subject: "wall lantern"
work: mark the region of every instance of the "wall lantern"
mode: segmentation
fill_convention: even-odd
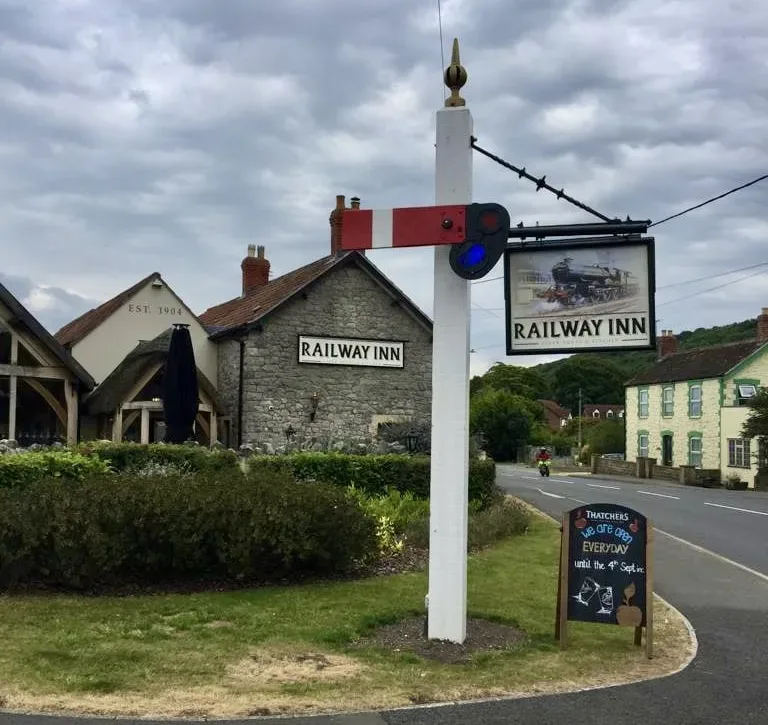
[[[318,407],[319,403],[319,395],[317,391],[312,393],[310,400],[310,421],[314,421]]]
[[[406,435],[405,438],[406,447],[409,452],[412,453],[416,450],[418,443],[418,435],[412,432]]]

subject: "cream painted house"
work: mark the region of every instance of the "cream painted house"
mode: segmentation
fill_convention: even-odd
[[[199,378],[199,411],[197,423],[201,441],[208,443],[217,440],[217,420],[218,408],[216,392],[218,369],[217,344],[209,339],[209,333],[197,317],[165,282],[159,273],[153,273],[111,299],[69,323],[57,332],[55,337],[94,378],[97,386],[80,410],[80,435],[81,439],[110,438],[115,441],[132,440],[144,443],[162,440],[164,433],[162,401],[162,377],[172,325],[181,323],[189,326]]]
[[[754,443],[741,437],[741,429],[749,413],[748,402],[760,387],[768,386],[768,308],[758,318],[757,334],[754,339],[705,348],[677,351],[677,341],[670,331],[663,331],[659,342],[660,358],[652,367],[636,376],[626,384],[625,408],[626,434],[626,460],[635,461],[639,457],[650,457],[662,465],[674,467],[687,465],[718,472],[721,478],[736,476],[753,488],[758,458]]]

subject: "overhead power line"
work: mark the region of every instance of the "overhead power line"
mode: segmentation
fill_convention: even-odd
[[[655,307],[659,307],[675,303],[705,294],[737,283],[749,278],[763,274],[765,274],[765,270],[759,269],[757,271],[739,278],[700,291],[658,304]]]
[[[652,223],[650,227],[656,226],[681,216],[694,210],[698,209],[732,194],[744,189],[768,178],[768,174],[765,174],[747,183],[693,206],[663,219],[657,222]]]

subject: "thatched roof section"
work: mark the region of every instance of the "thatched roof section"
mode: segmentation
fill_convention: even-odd
[[[119,404],[126,402],[125,397],[138,378],[144,374],[152,365],[165,362],[170,344],[172,329],[170,328],[151,340],[140,342],[93,392],[86,398],[85,404],[90,415],[96,415],[113,413]],[[199,388],[213,401],[214,407],[217,411],[222,409],[221,401],[215,388],[208,378],[198,368],[197,372]]]

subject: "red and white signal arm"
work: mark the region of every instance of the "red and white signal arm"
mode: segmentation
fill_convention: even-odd
[[[356,209],[344,209],[342,217],[341,250],[356,251],[389,248],[414,247],[461,244],[466,238],[466,227],[467,205],[462,205],[401,208],[372,210]]]

